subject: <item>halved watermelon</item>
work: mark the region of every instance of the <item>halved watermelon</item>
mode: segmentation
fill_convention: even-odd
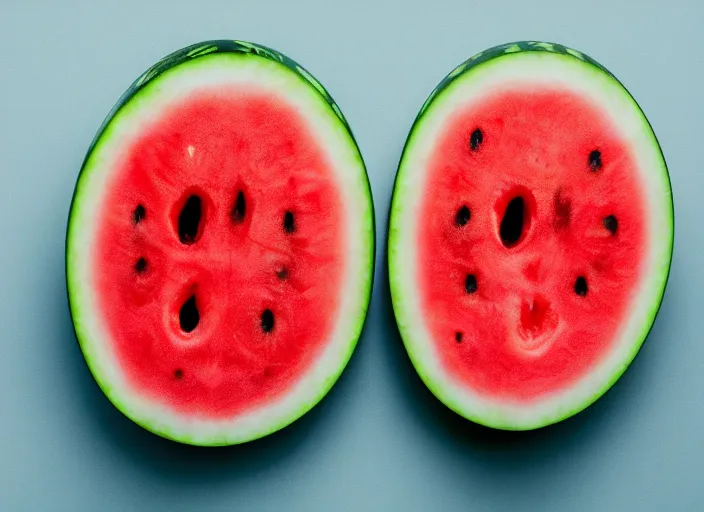
[[[374,217],[369,184],[360,152],[341,111],[318,81],[296,63],[269,48],[239,41],[209,41],[177,51],[148,70],[128,90],[104,122],[90,148],[76,185],[68,223],[66,265],[70,308],[79,344],[94,378],[113,404],[131,419],[154,433],[180,442],[202,445],[227,445],[251,440],[278,430],[304,414],[326,394],[347,364],[360,334],[370,299],[374,252]]]
[[[652,325],[662,299],[670,267],[674,227],[672,195],[665,161],[650,125],[632,96],[607,70],[582,53],[554,43],[521,42],[492,48],[473,57],[450,73],[427,99],[410,132],[397,173],[390,215],[388,265],[395,316],[409,357],[427,387],[446,405],[464,417],[490,427],[513,430],[540,428],[578,413],[602,395],[617,380],[636,355]]]

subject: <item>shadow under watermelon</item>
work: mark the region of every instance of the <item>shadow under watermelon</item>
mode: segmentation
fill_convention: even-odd
[[[387,365],[396,376],[391,381],[401,388],[396,394],[406,400],[405,409],[413,417],[410,421],[418,422],[422,427],[437,431],[438,443],[450,451],[458,450],[466,452],[473,464],[479,463],[485,469],[514,472],[531,471],[541,464],[550,464],[551,460],[566,451],[578,451],[592,444],[611,429],[628,422],[627,415],[632,400],[648,397],[636,397],[642,391],[649,372],[647,359],[658,356],[649,353],[660,345],[658,338],[665,338],[664,334],[677,320],[668,305],[667,295],[674,293],[670,285],[661,309],[650,333],[634,362],[614,386],[592,405],[576,415],[562,422],[531,431],[505,431],[488,428],[465,419],[445,406],[429,391],[416,372],[405,350],[394,316],[388,277],[388,247],[386,247],[382,272],[377,284],[383,288],[381,305],[386,331],[390,333],[384,346]]]
[[[358,372],[358,358],[353,355],[346,369],[326,397],[301,418],[281,430],[263,438],[239,445],[220,447],[203,447],[186,445],[157,436],[134,423],[113,406],[97,385],[86,365],[76,339],[68,309],[65,284],[54,288],[63,290],[64,295],[53,302],[60,314],[56,340],[62,351],[61,360],[72,366],[61,369],[68,382],[70,396],[80,403],[80,412],[89,416],[88,431],[82,434],[87,442],[97,442],[107,445],[106,451],[115,453],[138,473],[144,473],[157,480],[166,479],[184,486],[215,485],[231,485],[238,479],[256,481],[264,471],[282,471],[312,444],[318,443],[334,418],[343,416],[341,409],[345,407],[345,397]]]

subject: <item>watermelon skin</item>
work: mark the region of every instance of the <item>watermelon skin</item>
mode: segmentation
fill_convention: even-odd
[[[617,78],[598,62],[581,52],[556,43],[520,41],[494,47],[477,54],[458,66],[439,83],[422,106],[408,135],[395,180],[389,216],[387,260],[393,308],[400,334],[412,364],[425,384],[438,399],[458,414],[478,424],[502,430],[527,430],[539,428],[567,419],[588,407],[613,386],[636,356],[651,329],[661,305],[670,270],[674,240],[674,209],[669,175],[662,151],[650,124],[635,100]],[[410,294],[416,294],[420,265],[416,261],[415,251],[408,251],[415,242],[414,231],[406,226],[408,216],[420,207],[420,200],[412,199],[424,186],[422,172],[415,169],[427,167],[433,152],[416,149],[421,146],[432,147],[435,139],[424,139],[422,135],[443,133],[437,126],[443,123],[440,113],[433,120],[431,112],[438,102],[454,93],[455,107],[461,109],[459,88],[464,85],[468,91],[470,76],[480,76],[484,79],[491,74],[489,69],[507,69],[511,55],[534,56],[537,63],[543,54],[546,61],[555,57],[582,69],[585,76],[599,76],[599,84],[607,84],[638,119],[655,170],[647,185],[655,190],[648,199],[655,197],[654,233],[648,233],[658,247],[649,282],[650,296],[635,301],[635,307],[643,307],[642,323],[629,330],[633,338],[613,350],[599,362],[598,375],[586,377],[566,391],[532,401],[484,395],[456,377],[465,370],[446,366],[448,359],[437,352],[422,311]],[[414,165],[408,162],[420,159],[424,164]],[[453,109],[444,105],[445,112]],[[497,88],[503,86],[497,79]],[[457,343],[465,340],[458,336]]]
[[[242,443],[263,437],[284,428],[315,406],[327,393],[337,380],[351,357],[362,330],[371,297],[373,284],[375,253],[375,220],[370,186],[362,158],[350,127],[340,109],[320,82],[295,61],[269,47],[238,40],[211,40],[191,45],[166,56],[136,79],[114,106],[101,125],[90,145],[79,174],[70,207],[66,239],[66,272],[69,307],[78,343],[93,378],[114,406],[133,421],[152,433],[176,442],[204,446],[223,446]],[[161,77],[183,65],[217,55],[240,55],[272,62],[298,77],[312,96],[322,99],[344,133],[340,137],[346,138],[345,157],[351,160],[351,168],[356,168],[362,173],[354,178],[361,202],[359,210],[362,237],[356,242],[363,257],[358,267],[364,270],[355,278],[360,284],[345,339],[335,354],[337,358],[332,368],[316,375],[304,390],[308,394],[292,407],[290,397],[283,398],[288,404],[266,417],[266,411],[260,415],[263,419],[246,418],[239,424],[220,425],[187,417],[179,424],[173,417],[162,418],[163,404],[152,404],[148,400],[135,406],[121,396],[112,369],[106,369],[91,344],[85,311],[85,294],[76,268],[80,266],[80,247],[84,242],[79,217],[84,216],[81,203],[88,193],[86,184],[94,172],[96,154],[106,134],[112,129],[111,124],[137,98],[144,94],[153,94],[152,84],[159,83]],[[323,355],[328,362],[333,357],[327,352]]]

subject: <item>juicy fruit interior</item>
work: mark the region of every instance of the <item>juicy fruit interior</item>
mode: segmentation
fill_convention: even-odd
[[[278,97],[239,87],[225,90],[202,90],[162,111],[131,147],[127,147],[113,172],[97,226],[94,265],[96,293],[116,358],[132,388],[178,411],[210,418],[230,417],[280,395],[301,377],[330,339],[345,263],[345,239],[341,198],[331,170],[298,112]]]
[[[437,141],[429,161],[418,238],[421,307],[427,312],[426,321],[442,365],[459,381],[485,395],[515,401],[527,401],[562,389],[586,374],[614,343],[639,281],[647,241],[642,185],[626,140],[611,126],[603,112],[568,90],[531,90],[508,88],[477,99],[456,112]]]

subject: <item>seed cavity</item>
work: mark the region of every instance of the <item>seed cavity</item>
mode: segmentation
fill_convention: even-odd
[[[599,170],[603,167],[602,166],[601,154],[599,150],[594,150],[590,152],[588,161],[590,169],[593,173]]]
[[[509,248],[515,245],[520,239],[523,233],[525,218],[525,201],[521,196],[517,196],[509,202],[500,225],[500,237],[502,242],[505,247]]]
[[[470,149],[473,151],[477,151],[482,143],[483,141],[483,133],[480,128],[476,128],[470,135]]]
[[[458,330],[455,334],[455,340],[457,343],[461,343],[463,340],[463,333],[459,331]]]
[[[477,283],[476,276],[472,274],[468,274],[465,279],[465,283],[464,284],[466,293],[471,294],[475,293],[477,290]]]
[[[147,261],[144,257],[140,257],[137,261],[134,266],[135,271],[138,273],[142,273],[146,270],[148,265]]]
[[[278,269],[275,272],[278,279],[283,280],[287,279],[289,275],[289,271],[288,271],[287,267],[282,267]]]
[[[193,244],[197,239],[199,235],[202,212],[202,203],[201,198],[196,195],[191,195],[188,198],[179,215],[178,222],[178,230],[179,240],[184,244]]]
[[[144,220],[145,220],[146,216],[146,211],[145,207],[141,204],[138,204],[133,213],[133,220],[134,224],[138,224]]]
[[[283,224],[284,231],[289,234],[294,232],[296,227],[295,225],[294,216],[292,212],[287,210],[284,215]]]
[[[463,226],[467,224],[471,217],[471,213],[469,208],[465,204],[456,212],[455,222],[457,226]]]
[[[243,222],[245,218],[246,212],[246,203],[244,193],[240,190],[237,195],[235,203],[231,211],[231,219],[233,223],[238,224]]]
[[[559,188],[554,196],[553,201],[555,216],[553,223],[554,231],[563,231],[568,228],[570,222],[571,210],[571,199],[564,196]]]
[[[261,327],[264,333],[268,333],[272,331],[274,327],[275,321],[274,316],[271,310],[265,309],[261,316]]]
[[[583,297],[587,295],[588,290],[587,281],[583,276],[579,276],[576,280],[574,286],[574,290],[576,294]]]
[[[174,371],[174,375],[175,379],[179,380],[182,379],[183,375],[183,370],[179,368]]]
[[[610,215],[604,218],[603,223],[604,227],[613,235],[615,235],[618,229],[618,220],[614,215]]]
[[[179,321],[181,329],[185,332],[188,333],[192,332],[197,326],[200,320],[200,316],[196,302],[196,296],[192,294],[181,307],[179,311]]]

